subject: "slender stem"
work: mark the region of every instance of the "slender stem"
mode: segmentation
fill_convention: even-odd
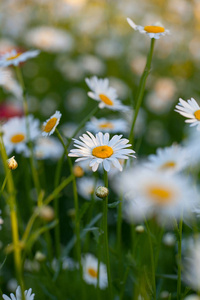
[[[182,225],[183,223],[182,216],[179,223],[179,232],[178,249],[178,272],[177,289],[177,300],[181,300],[181,260],[182,244]]]
[[[108,227],[107,222],[108,204],[108,195],[107,197],[103,199],[104,204],[103,211],[103,223],[104,239],[105,255],[107,270],[108,280],[109,298],[109,299],[113,299],[112,296],[112,289],[111,274],[109,257],[109,253],[108,236]],[[104,184],[108,189],[108,175],[106,171],[104,171]]]
[[[77,135],[80,130],[90,118],[98,112],[99,108],[97,105],[90,113],[86,115],[86,117],[82,120],[72,136],[70,137],[66,146],[66,148],[68,148],[73,138]]]
[[[140,108],[142,103],[145,87],[146,81],[148,76],[150,72],[151,65],[153,53],[155,41],[154,37],[153,39],[152,37],[151,42],[150,49],[148,55],[146,65],[140,80],[138,92],[136,99],[136,105],[134,114],[131,128],[129,138],[130,144],[134,145],[133,144],[133,142],[134,132],[133,134],[134,128],[139,111]]]
[[[18,225],[18,224],[16,200],[16,193],[13,180],[12,173],[8,168],[7,163],[7,156],[3,141],[2,134],[1,132],[0,134],[0,151],[3,163],[6,176],[7,180],[7,187],[9,195],[9,197],[7,201],[10,209],[10,217],[11,223],[12,237],[14,248],[14,261],[18,280],[21,287],[22,293],[22,300],[25,300],[24,293],[24,282],[22,272],[21,250],[19,238]]]
[[[6,183],[8,179],[8,176],[6,175],[1,188],[0,192],[0,196],[1,196],[4,190]]]

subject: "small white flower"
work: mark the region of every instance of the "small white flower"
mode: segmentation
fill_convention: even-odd
[[[164,171],[165,172],[176,173],[182,170],[188,166],[189,162],[189,155],[187,151],[180,146],[176,145],[172,145],[171,147],[161,148],[157,149],[156,154],[157,155],[149,155],[148,158],[149,162],[145,163],[146,167],[152,170]]]
[[[92,177],[84,177],[77,180],[77,185],[78,193],[84,198],[88,200],[91,200],[93,195],[97,200],[94,193],[97,187],[103,185],[103,182],[99,180],[100,181],[96,181],[96,179]]]
[[[55,114],[52,115],[48,120],[43,123],[42,134],[44,136],[49,136],[53,134],[56,128],[59,123],[60,119],[62,115],[59,111],[56,111]]]
[[[74,146],[79,149],[74,149],[70,150],[69,156],[74,157],[81,157],[75,161],[78,161],[90,159],[90,166],[92,167],[92,171],[95,172],[98,168],[101,163],[104,169],[109,172],[111,164],[116,168],[122,171],[122,166],[119,162],[119,159],[127,159],[131,156],[136,157],[132,154],[136,152],[131,149],[125,149],[132,145],[128,144],[129,140],[121,137],[123,135],[114,135],[109,142],[109,133],[105,133],[104,136],[101,131],[95,136],[89,132],[86,134],[82,134],[84,135],[79,137],[81,141],[74,139]]]
[[[3,296],[2,296],[4,300],[21,300],[22,298],[21,290],[20,286],[18,286],[16,292],[16,296],[12,293],[11,293],[9,298],[7,295],[3,294]],[[25,291],[24,294],[26,300],[33,300],[35,295],[36,294],[32,294],[32,290],[30,287],[30,289]]]
[[[128,124],[125,120],[121,119],[113,120],[108,120],[105,118],[97,119],[94,117],[92,117],[90,122],[86,123],[86,130],[96,133],[100,132],[99,131],[111,133],[117,133],[115,132],[126,133],[128,130]]]
[[[83,271],[83,278],[88,284],[92,284],[96,287],[97,286],[98,270],[98,261],[94,256],[90,254],[86,254],[82,259]],[[100,289],[105,289],[108,285],[107,273],[106,266],[102,263],[100,263],[99,268],[99,285]]]
[[[121,103],[122,102],[116,98],[118,98],[116,90],[112,87],[109,86],[109,81],[107,78],[103,79],[99,79],[95,76],[91,78],[92,79],[86,78],[85,80],[88,86],[92,91],[88,92],[88,96],[93,99],[100,102],[98,106],[102,109],[106,107],[107,108],[116,111],[125,111],[129,110],[129,108]]]
[[[28,141],[26,123],[26,119],[25,117],[19,118],[20,117],[15,117],[10,119],[2,126],[3,134],[3,138],[6,149],[8,156],[14,150],[18,153],[24,153],[24,155],[28,156],[29,152],[28,148],[26,144]],[[39,120],[35,119],[34,119],[32,115],[29,115],[28,118],[30,133],[29,139],[32,141],[33,140],[38,136],[40,132],[39,129]]]
[[[31,58],[38,56],[40,52],[39,50],[35,50],[29,51],[22,53],[15,51],[17,50],[12,50],[12,51],[5,54],[1,56],[0,57],[0,67],[6,67],[11,65],[18,66],[20,63],[25,61]]]
[[[149,218],[156,216],[158,220],[164,224],[168,221],[175,219],[179,219],[183,216],[184,218],[192,216],[194,208],[198,200],[198,194],[189,179],[180,175],[172,175],[169,173],[157,171],[152,171],[144,167],[143,169],[141,165],[137,167],[124,172],[118,179],[115,184],[120,193],[122,192],[122,187],[125,194],[125,205],[124,209],[125,217],[129,222],[141,222],[145,218]]]
[[[41,137],[37,139],[36,144],[34,149],[34,153],[36,157],[38,160],[43,159],[59,159],[61,156],[63,152],[63,148],[61,144],[56,138],[52,137]]]
[[[127,20],[129,24],[134,30],[138,31],[143,34],[147,34],[150,38],[158,39],[162,36],[166,36],[164,35],[169,34],[169,30],[165,29],[161,24],[157,23],[153,25],[149,25],[145,26],[144,27],[140,25],[136,25],[130,18],[127,18]]]
[[[197,130],[200,130],[200,107],[197,103],[194,98],[190,98],[192,99],[186,101],[180,98],[179,97],[179,102],[177,106],[176,104],[176,108],[175,111],[187,118],[190,118],[184,121],[187,123],[191,123],[190,126],[197,126]]]

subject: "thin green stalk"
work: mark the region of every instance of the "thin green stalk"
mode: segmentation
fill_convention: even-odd
[[[33,180],[37,191],[37,195],[39,195],[40,191],[40,185],[39,178],[37,173],[37,169],[36,169],[34,160],[32,143],[30,140],[30,126],[28,118],[28,103],[26,95],[27,94],[23,78],[21,70],[19,66],[16,66],[15,68],[17,77],[21,86],[23,93],[23,104],[26,122],[26,129],[28,144],[30,152],[30,163]]]
[[[138,92],[136,99],[136,105],[134,113],[134,115],[130,132],[129,139],[130,142],[133,146],[133,142],[134,132],[133,134],[134,128],[139,111],[140,108],[142,103],[145,87],[147,78],[150,72],[151,65],[153,53],[155,41],[154,37],[153,39],[152,37],[151,42],[150,49],[148,55],[146,65],[140,80]]]
[[[109,299],[113,299],[112,296],[112,289],[111,272],[110,267],[109,252],[108,235],[108,226],[107,222],[108,204],[108,195],[107,197],[103,199],[104,204],[103,207],[103,224],[104,238],[105,256],[106,263],[107,269],[108,281]],[[108,189],[108,175],[106,171],[104,171],[104,184]]]
[[[25,300],[24,293],[24,282],[22,273],[22,269],[21,250],[19,236],[18,225],[16,199],[16,193],[13,180],[12,173],[9,169],[7,163],[7,156],[3,141],[2,133],[0,133],[0,151],[3,163],[6,176],[7,180],[7,187],[9,195],[7,202],[9,206],[10,210],[11,229],[12,231],[12,238],[14,249],[14,260],[17,277],[18,280],[21,287],[22,293],[22,300]]]
[[[6,183],[8,179],[8,176],[6,175],[1,188],[0,192],[0,196],[1,196],[4,190]]]
[[[99,108],[97,105],[90,113],[86,115],[86,117],[82,120],[72,136],[70,137],[66,146],[66,148],[68,148],[72,140],[78,133],[89,119],[93,116],[98,112]]]
[[[145,223],[147,230],[148,237],[150,249],[151,268],[152,278],[153,297],[154,300],[156,300],[156,286],[155,269],[155,261],[154,254],[153,245],[151,237],[151,232],[147,221],[145,221]]]
[[[182,244],[182,227],[183,223],[182,216],[179,222],[179,232],[178,249],[178,272],[177,289],[177,300],[181,300],[181,260]]]
[[[128,266],[125,272],[124,277],[122,283],[123,281],[121,290],[120,295],[120,300],[123,300],[124,298],[124,294],[125,286],[128,276],[130,268],[130,266]]]

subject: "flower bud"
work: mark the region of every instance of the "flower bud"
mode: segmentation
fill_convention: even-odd
[[[42,252],[38,251],[37,251],[35,255],[35,260],[39,262],[42,262],[46,260],[46,257]]]
[[[143,233],[145,229],[143,225],[139,225],[135,227],[135,231],[138,233]]]
[[[78,165],[77,165],[75,166],[74,166],[73,170],[75,177],[79,177],[78,178],[83,176],[84,175],[84,171],[82,167]]]
[[[11,158],[7,160],[8,168],[11,170],[15,170],[18,166],[18,164],[16,160],[15,161],[15,156],[11,157]]]
[[[54,211],[52,207],[50,206],[42,206],[44,207],[39,208],[39,217],[45,221],[52,221],[54,218]]]
[[[99,186],[96,190],[95,192],[96,196],[100,198],[104,198],[108,196],[109,192],[108,188],[101,186]]]

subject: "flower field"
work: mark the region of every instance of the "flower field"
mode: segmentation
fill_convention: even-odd
[[[200,94],[199,83],[200,61],[200,5],[198,1],[176,0],[123,0],[2,0],[0,18],[1,31],[0,42],[0,300],[61,300],[87,300],[91,299],[128,300],[200,300],[200,186],[199,177],[200,155]]]

